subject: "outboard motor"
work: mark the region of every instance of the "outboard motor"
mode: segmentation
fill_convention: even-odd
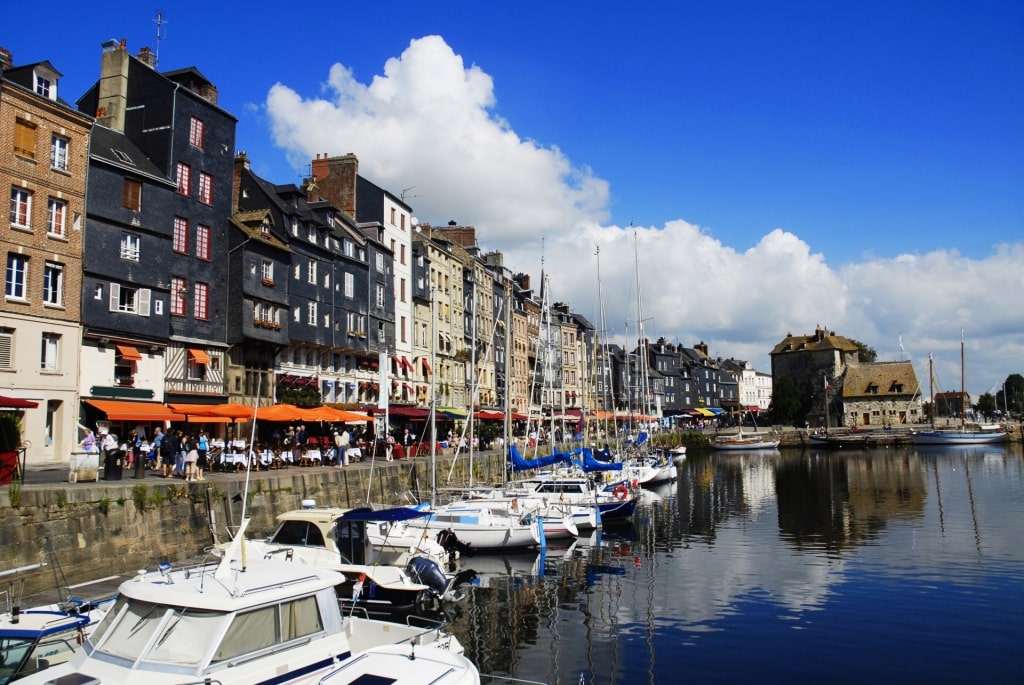
[[[439,599],[443,597],[448,589],[448,578],[438,564],[433,560],[423,557],[414,557],[407,565],[406,572],[418,583],[430,587]]]

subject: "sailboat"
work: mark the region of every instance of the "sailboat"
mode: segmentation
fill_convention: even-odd
[[[744,432],[742,419],[740,422],[737,433],[723,434],[716,435],[711,444],[712,449],[719,450],[743,451],[776,449],[781,441],[779,435],[773,431],[758,430],[756,420],[752,414],[755,430],[749,433]]]
[[[931,426],[928,430],[912,431],[911,438],[915,445],[970,445],[996,443],[1005,440],[1007,433],[1005,427],[999,424],[966,423],[966,407],[961,406],[959,413],[960,425],[956,428],[936,428],[934,424],[935,410],[933,358],[929,355],[929,379],[931,410]],[[962,330],[961,335],[961,398],[966,398],[965,383],[965,344]]]

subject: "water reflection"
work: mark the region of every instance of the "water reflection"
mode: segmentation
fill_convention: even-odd
[[[453,628],[484,673],[501,672],[550,683],[576,683],[583,673],[588,683],[669,682],[686,675],[710,682],[791,672],[810,648],[828,654],[853,682],[868,663],[853,656],[866,651],[875,661],[890,659],[892,670],[923,668],[952,654],[970,662],[973,637],[963,638],[963,645],[933,644],[936,631],[986,635],[984,649],[996,638],[986,627],[996,621],[1013,635],[1024,629],[1024,548],[1020,545],[1019,522],[1024,514],[1024,478],[1020,445],[967,448],[689,455],[675,484],[646,494],[631,521],[545,557],[489,560],[495,569],[453,613]],[[973,665],[948,671],[947,682],[981,677]],[[994,676],[1015,651],[1009,648],[980,671]],[[747,653],[756,641],[765,656],[739,663],[735,655]],[[892,652],[895,643],[913,645],[914,655]],[[862,672],[864,680],[880,671]]]

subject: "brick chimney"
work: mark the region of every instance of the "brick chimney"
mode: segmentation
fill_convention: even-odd
[[[95,114],[98,123],[113,130],[124,132],[128,85],[129,57],[124,39],[117,41],[112,39],[102,43],[101,70],[97,110]]]
[[[13,64],[13,58],[11,52],[5,48],[0,47],[0,71],[5,69],[9,69]]]
[[[137,55],[137,59],[151,68],[155,68],[156,64],[156,54],[148,47],[141,47]]]
[[[243,170],[250,170],[250,163],[245,151],[240,151],[234,159],[232,185],[232,207],[233,211],[240,211],[241,189],[241,181]]]
[[[323,155],[317,154],[311,165],[312,177],[318,187],[320,195],[331,204],[355,218],[357,206],[357,192],[358,158],[353,152],[342,156],[329,157],[325,152]]]

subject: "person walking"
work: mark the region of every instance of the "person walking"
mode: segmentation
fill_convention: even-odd
[[[198,442],[192,435],[185,435],[185,442],[187,449],[184,461],[184,473],[186,482],[192,482],[196,480],[197,463],[199,457],[198,446]]]
[[[154,428],[154,437],[148,457],[149,462],[149,466],[155,470],[160,470],[161,450],[163,441],[165,437],[160,426]]]
[[[97,451],[96,441],[95,436],[89,428],[84,429],[85,433],[81,444],[84,452],[92,454]]]
[[[180,449],[178,436],[176,431],[170,430],[163,439],[160,446],[160,458],[162,474],[164,478],[169,478],[173,476],[176,457]]]

